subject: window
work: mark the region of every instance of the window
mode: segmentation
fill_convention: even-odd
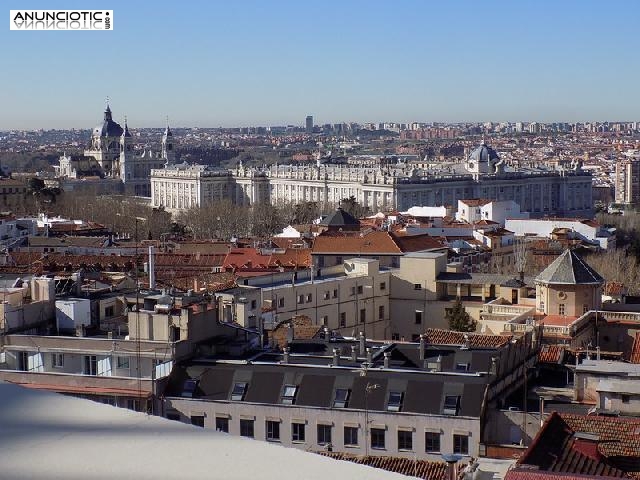
[[[371,446],[372,449],[385,449],[385,430],[381,428],[370,428]]]
[[[64,354],[60,353],[53,353],[52,356],[52,367],[55,368],[63,368],[64,366]]]
[[[338,296],[338,291],[339,290],[335,289],[333,291],[333,298],[337,298]]]
[[[216,417],[215,421],[215,425],[216,431],[227,433],[229,432],[229,419],[226,417]]]
[[[415,285],[414,283],[414,290],[421,290],[422,288],[422,287],[420,283],[416,283]]]
[[[357,293],[359,294],[363,294],[363,286],[361,285],[360,284],[357,288]]]
[[[198,380],[192,379],[186,379],[184,382],[182,391],[181,396],[187,398],[193,398],[196,388],[197,388]]]
[[[449,396],[445,396],[444,408],[443,409],[443,414],[448,415],[458,415],[459,403],[460,396],[451,396],[447,395]]]
[[[469,364],[467,363],[457,363],[456,366],[456,371],[463,372],[468,372],[469,370]]]
[[[405,430],[398,430],[398,450],[413,450],[412,440],[413,432]]]
[[[266,422],[266,440],[271,441],[280,441],[280,431],[279,429],[280,425],[280,421],[268,420]]]
[[[257,304],[256,300],[251,300],[251,308],[252,310],[256,309]]]
[[[587,313],[589,310],[589,306],[586,304],[584,304],[583,307],[583,313]]]
[[[365,323],[366,321],[366,309],[360,309],[360,316],[359,314],[360,319],[360,323]]]
[[[386,282],[381,282],[379,286],[382,291],[386,290]]]
[[[231,396],[231,400],[236,401],[240,401],[244,400],[244,398],[248,384],[245,382],[238,382],[240,383],[235,383],[234,386]]]
[[[120,356],[116,357],[116,364],[118,369],[129,369],[130,367],[129,357],[123,357]]]
[[[305,424],[303,423],[292,423],[292,441],[295,442],[305,442]]]
[[[285,305],[284,297],[278,299],[278,306],[279,308],[283,308]]]
[[[327,290],[324,294],[324,300],[329,300],[330,298],[330,292],[328,291]]]
[[[344,446],[358,446],[358,427],[346,426],[344,428]]]
[[[424,312],[417,310],[415,312],[415,324],[422,324],[422,319],[423,313]]]
[[[453,454],[461,454],[466,455],[469,453],[468,436],[464,435],[454,434],[453,437],[454,449]]]
[[[387,407],[387,411],[400,411],[402,406],[403,396],[403,392],[392,391],[389,393],[389,397]]]
[[[114,306],[110,306],[106,307],[104,312],[105,316],[106,317],[110,317],[114,316]]]
[[[86,375],[97,375],[97,357],[94,355],[88,355],[84,356],[84,368],[83,373]]]
[[[343,262],[343,257],[341,256],[336,256],[336,264],[342,264]]]
[[[295,385],[285,385],[283,391],[281,400],[283,404],[292,405],[295,403],[295,399],[298,387]]]
[[[425,453],[436,453],[440,452],[440,433],[434,432],[425,432]]]
[[[317,445],[326,445],[331,443],[332,439],[332,426],[324,424],[317,424]]]
[[[240,435],[244,437],[254,438],[254,420],[250,419],[240,419]]]
[[[558,307],[558,314],[561,315],[565,315],[565,304],[559,304]]]
[[[350,294],[351,296],[355,295],[356,289],[354,285],[353,288],[352,286],[350,290]]]
[[[197,426],[204,428],[204,416],[202,415],[192,415],[191,418],[191,424]]]
[[[304,302],[304,295],[302,294],[300,295],[298,295],[298,302],[296,303],[300,304],[303,304]]]
[[[323,326],[327,326],[328,324],[328,315],[327,317],[326,315],[321,317],[321,321]]]
[[[392,333],[392,341],[399,341],[400,339],[400,335],[397,333]]]
[[[545,308],[544,300],[543,302],[541,299],[540,304],[540,311],[543,312],[544,312]]]
[[[621,394],[621,400],[623,404],[628,404],[630,401],[630,395],[626,394]]]
[[[382,306],[379,306],[378,313],[378,318],[379,320],[383,320],[385,315],[385,308],[382,304]]]
[[[312,302],[312,294],[307,294],[306,297],[306,302],[308,303]]]
[[[346,327],[346,312],[341,312],[340,315],[340,327]]]
[[[336,389],[334,402],[333,404],[334,408],[347,408],[350,395],[350,389]]]

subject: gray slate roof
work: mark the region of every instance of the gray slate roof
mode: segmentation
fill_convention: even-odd
[[[536,278],[536,282],[548,284],[600,284],[604,283],[604,279],[592,268],[573,250],[567,250],[557,258],[542,272]]]
[[[359,220],[347,212],[342,209],[343,208],[338,207],[336,211],[332,214],[328,216],[320,222],[320,225],[337,227],[346,226],[359,226],[360,224]]]

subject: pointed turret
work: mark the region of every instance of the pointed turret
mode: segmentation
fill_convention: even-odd
[[[167,116],[166,128],[163,134],[162,141],[162,158],[166,160],[165,164],[171,164],[175,161],[175,156],[173,148],[173,142],[172,138],[173,136],[169,124]]]

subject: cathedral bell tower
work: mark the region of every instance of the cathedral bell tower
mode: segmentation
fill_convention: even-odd
[[[166,128],[163,134],[162,141],[162,157],[165,161],[165,165],[169,165],[175,163],[175,154],[173,142],[173,136],[169,126],[168,117],[167,122]]]
[[[131,170],[133,167],[132,163],[133,157],[133,153],[132,136],[128,129],[127,119],[125,115],[125,120],[123,132],[120,138],[119,172],[121,180],[125,183],[132,178],[132,174]]]

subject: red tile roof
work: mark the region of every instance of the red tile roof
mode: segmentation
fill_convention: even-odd
[[[348,461],[388,471],[403,474],[412,477],[431,480],[448,480],[448,465],[444,462],[440,462],[420,460],[409,458],[378,456],[362,456],[338,452],[319,452],[320,454],[337,460]],[[462,478],[462,471],[465,465],[460,464],[457,466],[460,473],[457,477]]]
[[[474,207],[483,206],[489,203],[491,203],[491,200],[485,199],[467,199],[463,200],[460,200],[460,202],[470,207]]]
[[[313,254],[361,255],[399,255],[403,253],[394,241],[389,233],[385,231],[373,231],[365,234],[357,235],[325,235],[327,234],[320,235],[315,239],[313,247]]]
[[[402,252],[414,252],[435,249],[442,248],[446,248],[446,247],[441,239],[428,235],[398,235],[394,233],[390,233],[393,240]]]
[[[469,341],[470,348],[498,348],[507,343],[511,340],[512,336],[504,335],[491,335],[470,333],[466,334],[461,332],[439,329],[427,329],[425,332],[427,343],[435,345],[465,345],[465,335],[468,335]]]
[[[263,255],[256,248],[235,248],[230,250],[223,263],[223,268],[226,269],[230,268],[234,269],[251,268],[268,268],[269,262],[269,256]]]
[[[539,320],[539,323],[552,326],[567,326],[574,322],[578,318],[577,316],[555,315],[548,315]]]
[[[631,351],[629,360],[631,363],[638,364],[640,363],[640,332],[636,332],[636,333]]]
[[[543,345],[539,353],[538,360],[541,363],[552,363],[557,364],[562,363],[564,357],[564,353],[566,348],[564,345]]]
[[[309,268],[311,265],[311,248],[288,248],[282,253],[273,253],[269,259],[269,265],[273,267],[288,267]]]
[[[627,477],[640,475],[640,419],[562,414],[554,412],[547,420],[530,446],[517,462],[516,469],[525,468],[535,468],[539,471],[554,475],[560,473],[584,475],[592,477]],[[589,434],[588,438],[575,434]]]

